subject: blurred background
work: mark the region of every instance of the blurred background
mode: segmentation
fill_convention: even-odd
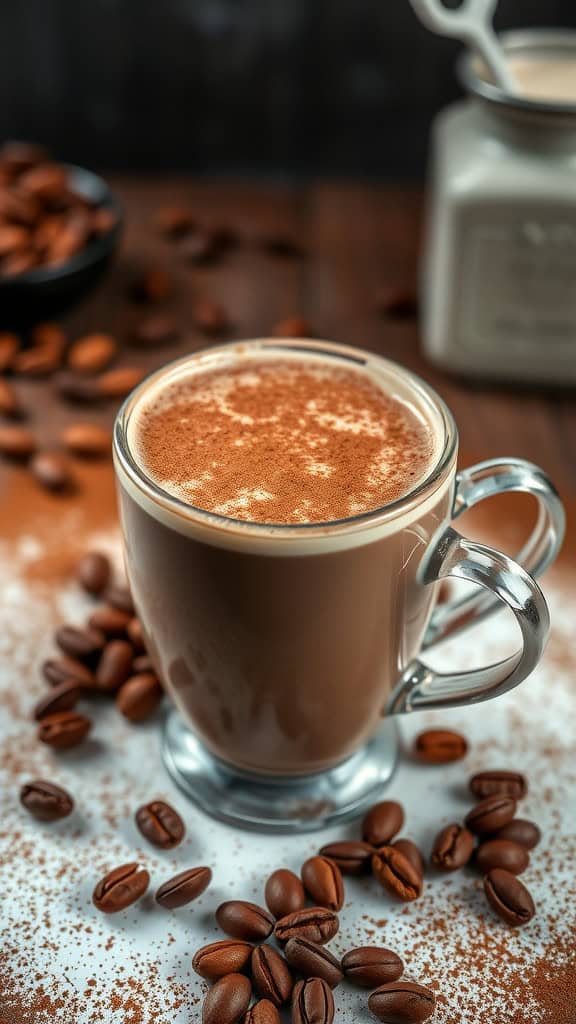
[[[0,138],[30,138],[46,143],[60,158],[108,169],[143,170],[190,170],[204,173],[372,175],[391,179],[420,177],[424,173],[429,125],[434,113],[460,92],[452,69],[460,46],[447,40],[430,37],[404,0],[69,0],[5,0],[0,6],[0,86],[3,99],[0,111]],[[576,27],[575,0],[500,0],[496,23],[499,29],[540,25]]]

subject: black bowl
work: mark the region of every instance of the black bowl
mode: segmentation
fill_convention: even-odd
[[[96,284],[104,272],[117,246],[121,231],[121,207],[114,194],[102,178],[90,171],[73,165],[64,165],[68,171],[70,187],[99,207],[109,210],[114,214],[114,223],[110,230],[103,235],[88,242],[86,246],[63,264],[55,267],[39,267],[12,277],[0,277],[0,327],[26,327],[44,318],[59,316],[72,306]]]

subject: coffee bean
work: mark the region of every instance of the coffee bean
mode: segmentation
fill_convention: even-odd
[[[275,337],[286,338],[314,338],[314,332],[308,321],[302,317],[298,316],[291,316],[280,321],[275,325],[272,332]]]
[[[92,217],[92,232],[95,237],[99,238],[109,233],[117,225],[117,217],[115,211],[106,207],[102,207],[93,212]]]
[[[0,377],[0,415],[12,419],[17,419],[21,417],[22,413],[22,409],[15,391],[8,381]]]
[[[73,455],[85,458],[96,459],[110,455],[112,443],[112,435],[109,430],[90,423],[75,423],[64,429],[60,437],[61,444]]]
[[[97,596],[101,594],[108,584],[111,574],[111,566],[108,558],[100,552],[89,552],[81,558],[76,568],[76,575],[79,582],[84,589],[89,593]]]
[[[118,639],[108,642],[103,651],[96,670],[96,683],[99,688],[108,691],[116,691],[128,679],[131,673],[134,652],[131,644],[127,641]]]
[[[400,830],[404,823],[404,811],[401,805],[394,801],[383,801],[373,806],[364,817],[362,824],[362,832],[364,841],[376,847],[386,845]]]
[[[517,843],[528,850],[535,848],[541,840],[541,834],[540,830],[536,824],[527,820],[515,818],[496,833],[494,834],[494,838],[503,839]]]
[[[126,634],[127,627],[131,620],[131,616],[127,613],[108,605],[102,605],[94,610],[89,619],[89,624],[91,628],[97,629],[104,633],[107,637],[118,637]]]
[[[180,332],[178,325],[174,317],[168,314],[158,314],[153,316],[149,316],[142,320],[132,331],[129,338],[130,343],[136,347],[150,349],[170,344],[178,339]]]
[[[473,795],[479,800],[495,794],[513,797],[517,801],[525,797],[528,787],[526,778],[520,773],[508,771],[486,771],[478,773],[471,777],[469,787]]]
[[[140,898],[146,892],[150,880],[149,873],[137,863],[133,862],[121,866],[111,871],[98,882],[93,893],[93,902],[97,909],[106,914],[116,913],[125,909]]]
[[[243,1019],[242,1024],[281,1024],[281,1019],[278,1009],[268,1000],[264,999],[257,1002],[247,1011]]]
[[[179,247],[179,251],[183,259],[187,262],[197,266],[213,265],[225,255],[225,248],[221,245],[217,236],[209,231],[204,230],[195,232],[183,240]]]
[[[530,859],[527,850],[519,844],[505,839],[492,839],[482,844],[476,852],[475,865],[484,875],[494,868],[502,868],[518,876],[528,867]]]
[[[398,850],[390,846],[383,846],[374,853],[372,860],[372,868],[374,876],[389,893],[405,902],[417,899],[422,894],[423,882],[422,875],[415,869],[407,858]]]
[[[516,811],[516,801],[510,796],[496,794],[486,798],[477,804],[468,814],[465,819],[465,823],[469,830],[478,835],[485,835],[497,832],[512,820]]]
[[[106,637],[102,631],[88,627],[83,628],[65,625],[56,630],[55,636],[56,643],[65,654],[85,662],[89,662],[99,655],[106,643]]]
[[[275,925],[275,936],[278,942],[283,944],[294,938],[301,938],[322,945],[330,941],[338,931],[339,925],[339,918],[333,911],[319,907],[311,907],[294,912],[280,919]]]
[[[464,736],[453,731],[432,729],[421,733],[415,740],[414,749],[416,756],[421,762],[429,764],[448,764],[462,759],[466,756],[468,749],[468,743]]]
[[[71,402],[80,404],[93,405],[101,401],[104,397],[100,389],[98,379],[79,375],[75,372],[64,370],[57,374],[54,381],[56,391],[59,396]]]
[[[292,1000],[292,1024],[332,1024],[335,1012],[334,1002],[332,991],[327,983],[319,978],[311,978],[295,983]]]
[[[0,456],[17,461],[27,461],[32,455],[36,448],[36,440],[32,432],[28,429],[22,426],[8,425],[0,425]]]
[[[424,876],[425,868],[425,863],[424,858],[420,850],[414,842],[408,839],[399,839],[394,841],[390,844],[393,848],[401,852],[417,871]]]
[[[22,377],[33,378],[45,378],[50,376],[58,370],[61,363],[61,355],[45,346],[36,346],[30,349],[23,350],[15,357],[13,366],[15,373]],[[29,268],[25,267],[17,271],[22,273]],[[4,264],[2,272],[6,273],[6,268]]]
[[[470,861],[474,848],[474,838],[469,830],[458,824],[450,824],[440,831],[434,842],[431,858],[433,864],[442,871],[453,871],[462,868]]]
[[[68,364],[74,371],[85,374],[94,374],[106,369],[117,355],[118,347],[116,340],[109,334],[95,333],[81,337],[70,346],[67,359]]]
[[[371,868],[371,860],[374,849],[372,845],[358,841],[339,841],[328,844],[320,849],[320,855],[333,861],[344,875],[361,875],[369,872]]]
[[[131,594],[128,588],[116,585],[108,587],[104,595],[104,599],[113,606],[129,613],[133,616],[135,611],[134,605]]]
[[[31,472],[39,484],[46,490],[58,493],[71,490],[73,486],[73,476],[71,468],[66,457],[59,452],[51,451],[42,451],[33,456],[30,463]]]
[[[58,750],[68,749],[81,743],[90,731],[91,723],[87,717],[74,710],[56,712],[45,717],[40,722],[38,728],[38,737],[40,741]]]
[[[305,892],[301,880],[292,872],[286,869],[277,869],[267,880],[265,890],[265,900],[269,910],[277,919],[285,916],[304,907],[306,902]]]
[[[159,303],[164,301],[172,295],[174,290],[174,283],[169,274],[163,268],[151,268],[138,275],[131,283],[129,290],[129,296],[138,302],[149,303]]]
[[[192,211],[186,207],[167,207],[159,210],[156,216],[156,222],[158,227],[162,233],[171,238],[177,238],[187,234],[195,229],[196,223],[196,219]]]
[[[37,254],[31,249],[24,249],[6,256],[1,260],[0,273],[5,277],[12,277],[26,273],[37,266],[38,262]],[[17,356],[15,362],[15,370],[18,362],[21,356]]]
[[[133,665],[134,674],[138,674],[151,672],[155,673],[155,668],[149,655],[143,654],[134,658]],[[159,679],[158,681],[159,685],[162,685]]]
[[[20,339],[16,334],[9,332],[0,332],[0,373],[12,368],[14,359],[20,347]]]
[[[238,973],[244,970],[250,959],[254,947],[247,942],[228,939],[212,943],[201,948],[195,953],[192,963],[193,970],[206,980],[215,981],[228,974]]]
[[[400,283],[392,284],[382,287],[376,300],[376,311],[381,317],[392,319],[411,319],[416,317],[418,313],[418,301],[416,291],[412,285]]]
[[[0,224],[0,257],[10,255],[22,249],[26,249],[30,243],[30,235],[28,230],[21,226],[16,225]]]
[[[163,698],[163,691],[154,673],[142,673],[130,677],[119,689],[116,696],[116,706],[123,716],[133,723],[142,722],[156,710]]]
[[[129,638],[135,650],[142,652],[145,650],[145,643],[143,629],[140,621],[136,616],[132,616],[129,622],[126,630]]]
[[[340,910],[344,901],[344,887],[341,872],[333,861],[325,857],[315,856],[306,861],[302,866],[301,875],[304,886],[313,903],[318,906],[322,906],[334,911]]]
[[[381,985],[396,981],[400,978],[404,970],[403,962],[398,955],[384,947],[366,946],[356,948],[347,952],[342,959],[342,967],[347,980],[359,986],[367,988],[375,988]]]
[[[44,780],[35,780],[22,785],[20,792],[20,802],[31,815],[38,820],[48,822],[59,820],[70,815],[74,806],[73,798],[62,788]]]
[[[245,976],[238,974],[228,974],[218,980],[205,998],[202,1009],[202,1024],[238,1024],[248,1008],[252,993],[250,981]]]
[[[274,927],[274,919],[265,909],[254,903],[238,900],[232,900],[222,903],[216,910],[216,920],[220,927],[226,934],[238,939],[255,942],[262,942],[270,936]]]
[[[72,680],[68,680],[54,687],[43,697],[36,704],[34,710],[34,719],[38,721],[59,711],[64,711],[69,710],[75,707],[81,695],[81,689],[77,682]]]
[[[163,849],[172,849],[181,843],[185,835],[185,826],[181,817],[170,805],[163,801],[156,800],[142,806],[136,811],[135,818],[137,826],[142,835],[152,844]]]
[[[26,193],[42,200],[50,200],[57,199],[66,188],[67,184],[67,173],[65,169],[56,163],[45,162],[23,173],[19,180],[19,187]]]
[[[141,382],[145,375],[145,371],[137,367],[126,366],[106,371],[98,378],[97,385],[99,394],[105,398],[112,399],[123,399]]]
[[[210,868],[203,866],[186,870],[173,877],[159,887],[155,895],[156,902],[167,909],[175,909],[185,905],[199,897],[208,887],[212,879],[212,872]]]
[[[519,927],[529,922],[535,914],[535,907],[530,893],[519,879],[509,871],[499,868],[494,868],[484,877],[484,888],[488,901],[496,913],[507,923],[513,927]]]
[[[431,1016],[435,1008],[436,997],[433,991],[415,983],[397,981],[381,986],[370,995],[368,1002],[369,1009],[378,1019],[386,1024],[419,1024]]]
[[[251,971],[255,989],[261,998],[266,998],[278,1007],[287,1002],[290,998],[293,987],[293,979],[287,964],[283,957],[270,945],[265,944],[254,948],[251,959]]]
[[[93,674],[89,668],[76,659],[68,657],[63,657],[56,659],[49,659],[43,663],[42,670],[44,676],[51,686],[56,686],[69,681],[74,681],[83,687],[92,688],[95,684],[95,680]]]
[[[19,223],[27,224],[29,227],[33,225],[40,212],[40,205],[31,195],[27,195],[18,190],[0,187],[0,216],[5,219]]]
[[[204,334],[211,336],[217,336],[225,332],[229,326],[228,317],[223,306],[215,302],[204,300],[194,306],[192,315],[196,327]]]
[[[343,979],[343,973],[340,963],[328,950],[317,944],[301,938],[293,938],[288,941],[285,948],[285,955],[288,962],[293,968],[305,978],[318,977],[322,979],[332,988],[337,987]]]

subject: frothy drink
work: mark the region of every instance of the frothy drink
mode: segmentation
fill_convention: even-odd
[[[374,732],[402,668],[418,651],[434,599],[433,588],[418,581],[418,567],[431,537],[449,518],[452,492],[449,474],[434,476],[445,440],[441,417],[421,384],[389,363],[332,353],[272,342],[220,347],[160,372],[136,393],[126,414],[126,439],[135,472],[118,469],[128,572],[148,644],[161,675],[187,721],[212,753],[243,770],[280,775],[317,772],[348,757]]]

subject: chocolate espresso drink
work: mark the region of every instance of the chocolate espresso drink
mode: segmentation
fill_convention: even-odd
[[[334,345],[330,352],[283,342],[252,342],[207,350],[162,370],[136,390],[123,413],[127,467],[116,457],[128,574],[148,646],[161,678],[189,725],[213,755],[244,771],[274,775],[295,775],[321,771],[344,760],[374,734],[402,669],[417,654],[433,606],[435,586],[423,586],[418,577],[419,564],[432,536],[447,522],[451,510],[454,456],[444,473],[434,473],[442,458],[445,434],[441,413],[420,381],[391,364],[373,360],[379,371]]]

